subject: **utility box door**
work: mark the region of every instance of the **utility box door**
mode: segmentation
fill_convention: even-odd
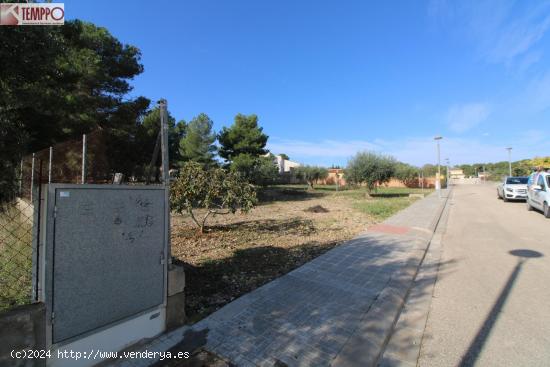
[[[104,185],[88,185],[61,187],[53,185],[50,194],[55,203],[52,251],[48,254],[51,270],[50,306],[52,313],[52,343],[61,342],[124,319],[164,303],[165,235],[165,225],[164,188],[127,187]]]

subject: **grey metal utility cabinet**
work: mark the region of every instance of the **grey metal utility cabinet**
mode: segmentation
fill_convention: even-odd
[[[47,308],[47,343],[50,348],[55,349],[60,347],[74,349],[84,341],[99,350],[103,342],[117,351],[143,338],[154,336],[164,331],[167,282],[168,235],[166,230],[170,212],[165,209],[165,186],[153,186],[48,184],[43,209],[43,230],[39,247],[41,273],[39,287],[39,293]],[[53,361],[51,365],[64,365]]]

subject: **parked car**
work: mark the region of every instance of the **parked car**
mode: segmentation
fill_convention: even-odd
[[[506,177],[497,187],[497,196],[505,201],[512,200],[525,200],[527,197],[527,187],[528,177]]]
[[[533,208],[537,209],[542,211],[546,218],[550,218],[550,173],[546,172],[541,172],[538,176],[537,180],[533,184],[529,186],[528,190],[527,199],[526,201],[528,210],[533,210]]]

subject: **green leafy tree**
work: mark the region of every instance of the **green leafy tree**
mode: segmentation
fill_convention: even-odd
[[[265,148],[267,142],[268,136],[263,133],[263,128],[258,125],[258,118],[255,114],[249,115],[237,114],[233,125],[230,128],[224,127],[218,135],[218,139],[220,146],[218,153],[220,157],[224,158],[231,170],[240,174],[246,179],[257,184],[261,184],[267,181],[274,170],[269,169],[269,163],[262,161],[262,157],[268,152]],[[262,175],[267,173],[267,177]]]
[[[187,127],[185,136],[179,141],[179,150],[183,161],[196,161],[206,166],[210,166],[214,165],[214,156],[217,148],[214,144],[216,137],[212,130],[213,122],[206,114],[201,113],[190,121]]]
[[[483,172],[484,168],[489,175],[490,179],[500,180],[504,176],[509,175],[509,165],[507,161],[500,161],[502,162],[484,163],[464,164],[457,166],[461,168],[466,176],[475,176],[479,172]],[[544,158],[538,159],[536,158],[532,160],[528,159],[512,162],[512,174],[515,176],[524,176],[530,174],[533,168],[543,162],[544,162]],[[546,159],[550,162],[550,158]]]
[[[421,170],[424,175],[424,177],[435,177],[437,173],[437,165],[435,164],[426,164],[424,165],[423,165]],[[447,173],[447,167],[442,165],[443,166],[440,166],[441,173],[441,177],[442,179],[446,177]]]
[[[550,166],[550,156],[546,156],[544,157],[536,157],[531,160],[528,160],[526,163],[532,167],[541,166],[545,168],[549,168]]]
[[[289,156],[287,154],[283,153],[279,154],[280,157],[285,160],[290,160]]]
[[[260,157],[255,160],[255,166],[253,171],[251,183],[252,182],[257,185],[264,186],[270,185],[276,183],[279,177],[279,172],[277,164],[272,156],[266,157]]]
[[[464,175],[468,177],[471,176],[475,176],[476,173],[475,168],[473,165],[467,164],[457,165],[458,168],[463,170]]]
[[[395,175],[395,171],[397,162],[393,157],[366,151],[364,152],[357,153],[348,163],[345,173],[347,181],[353,184],[365,184],[370,195],[379,185],[387,182]]]
[[[419,169],[411,165],[402,162],[398,162],[395,166],[395,170],[394,177],[408,186],[414,182],[417,182],[418,178]]]
[[[438,168],[437,170],[437,165],[429,164],[424,164],[421,169],[424,175],[424,177],[431,177],[436,175]]]
[[[316,166],[304,165],[306,166],[298,166],[295,170],[296,177],[298,177],[306,181],[309,185],[310,189],[314,190],[314,184],[319,180],[325,179],[328,175],[328,170],[322,167]]]
[[[28,135],[25,151],[30,152],[47,147],[57,142],[71,139],[98,128],[134,128],[140,115],[148,105],[148,101],[142,97],[133,100],[125,97],[132,89],[128,81],[143,71],[140,50],[133,46],[122,44],[105,29],[84,21],[72,20],[59,27],[0,27],[0,57],[2,64],[0,79],[2,86],[0,90],[0,113],[11,111],[10,118],[20,121]]]
[[[160,109],[157,106],[146,114],[138,128],[137,140],[141,151],[145,152],[141,160],[142,164],[148,165],[153,156],[154,151],[157,144],[159,149],[161,142],[158,135],[160,130]],[[175,167],[181,159],[179,147],[180,140],[185,136],[187,127],[186,123],[183,119],[177,123],[174,117],[168,111],[168,120],[169,160],[172,167]],[[154,164],[160,167],[161,159],[161,155],[159,150]]]
[[[265,186],[276,182],[278,175],[278,168],[272,157],[268,156],[255,157],[248,154],[240,154],[234,158],[230,166],[230,170],[241,175],[244,179],[257,185]]]
[[[521,161],[522,162],[514,162],[512,165],[512,172],[514,176],[526,176],[530,174],[531,172],[531,166],[525,162]]]
[[[0,204],[13,199],[14,198],[18,187],[17,182],[17,175],[21,154],[22,156],[22,146],[26,137],[20,123],[15,120],[6,119],[6,115],[0,114],[0,190]]]
[[[199,163],[190,161],[183,164],[180,170],[179,177],[171,186],[171,208],[179,213],[188,213],[201,233],[204,233],[207,220],[211,216],[235,213],[239,210],[244,213],[252,209],[257,202],[256,193],[253,185],[243,180],[239,174],[219,168],[206,168]],[[202,217],[198,217],[196,209],[203,209]]]
[[[256,157],[246,154],[241,154],[234,157],[229,168],[231,171],[241,175],[245,180],[251,181],[253,176],[254,176],[254,172],[256,165],[258,161],[258,157]]]
[[[151,154],[139,149],[132,137],[138,134],[140,119],[148,108],[150,101],[144,97],[128,98],[127,94],[131,91],[130,80],[143,71],[140,51],[136,47],[123,44],[109,33],[107,29],[79,20],[70,20],[60,27],[0,27],[0,59],[2,63],[0,70],[0,120],[5,128],[16,127],[20,132],[17,139],[12,139],[10,144],[16,144],[16,149],[2,150],[1,162],[13,162],[2,166],[0,176],[4,178],[13,176],[13,163],[20,160],[22,156],[61,142],[80,138],[82,134],[97,130],[101,130],[109,134],[107,149],[108,165],[119,171],[140,154]]]
[[[218,135],[218,140],[220,144],[219,153],[220,157],[224,158],[227,162],[231,162],[238,156],[244,154],[255,157],[267,154],[265,147],[268,139],[267,135],[263,133],[263,128],[258,125],[258,118],[255,114],[250,115],[236,114],[234,123],[230,128],[224,127]]]

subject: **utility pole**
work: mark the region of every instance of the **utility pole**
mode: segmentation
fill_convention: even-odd
[[[436,180],[435,184],[437,192],[438,192],[438,197],[441,198],[441,183],[440,179],[441,179],[440,159],[440,142],[439,142],[442,138],[442,136],[437,136],[433,138],[436,141],[437,145],[437,162],[438,168]]]
[[[450,184],[450,162],[449,158],[445,158],[446,166],[446,178],[447,188],[449,188]]]
[[[165,229],[167,245],[166,255],[169,266],[172,263],[171,258],[170,226],[170,213],[169,188],[170,184],[169,165],[169,157],[168,124],[167,103],[165,99],[160,99],[158,105],[159,103],[161,130],[161,140],[162,162],[162,178],[165,189]]]
[[[508,148],[504,148],[508,151],[508,155],[509,171],[509,175],[511,178],[512,174],[511,157],[511,153],[512,147],[506,147]]]

